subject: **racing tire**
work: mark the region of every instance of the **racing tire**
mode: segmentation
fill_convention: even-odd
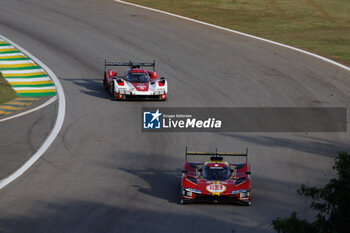
[[[116,101],[117,99],[115,96],[114,83],[112,82],[110,86],[110,91],[112,95],[112,100]]]
[[[104,78],[103,81],[103,85],[105,89],[105,90],[109,90],[108,89],[106,78]]]
[[[183,205],[189,204],[191,202],[188,200],[184,200],[182,197],[180,200],[180,204]]]
[[[251,201],[247,201],[249,202],[243,202],[242,205],[247,206],[251,206]]]

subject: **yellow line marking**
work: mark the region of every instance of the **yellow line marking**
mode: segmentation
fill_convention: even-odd
[[[21,107],[7,106],[1,106],[0,104],[0,109],[13,110],[19,110],[23,108]]]
[[[31,102],[14,102],[10,101],[12,102],[8,102],[8,104],[15,105],[23,106],[27,105],[31,105],[33,103]]]
[[[50,84],[54,82],[51,81],[41,81],[25,82],[11,82],[11,80],[6,80],[12,85],[31,85],[46,84]]]
[[[41,98],[29,97],[18,97],[13,100],[20,100],[18,101],[24,100],[35,101],[33,100],[38,100]]]
[[[29,76],[38,75],[47,75],[47,73],[45,72],[38,72],[36,73],[21,73],[5,74],[3,72],[3,75],[5,78],[8,77],[25,76]]]
[[[11,55],[7,56],[0,56],[1,59],[5,59],[20,58],[27,58],[27,56],[23,55],[16,55],[12,56]]]
[[[41,93],[52,92],[56,92],[56,89],[42,89],[38,90],[18,90],[15,92],[20,93]]]
[[[11,112],[4,111],[0,111],[0,114],[4,114],[7,115],[11,113]]]
[[[0,68],[16,68],[25,67],[29,67],[38,66],[37,64],[33,63],[25,63],[21,64],[10,64],[0,65]]]
[[[0,52],[7,52],[16,51],[20,52],[20,51],[14,48],[9,48],[11,49],[0,49]]]

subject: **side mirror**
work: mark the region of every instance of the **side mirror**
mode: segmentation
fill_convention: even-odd
[[[182,174],[183,173],[187,174],[189,172],[186,170],[182,170]]]
[[[244,174],[251,175],[251,171],[249,171]]]

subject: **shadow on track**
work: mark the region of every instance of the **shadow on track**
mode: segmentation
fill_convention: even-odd
[[[32,205],[22,207],[32,209],[31,215],[23,215],[13,211],[3,211],[0,215],[0,232],[6,233],[59,232],[132,232],[152,233],[175,232],[217,232],[217,227],[221,226],[221,232],[271,232],[268,226],[271,220],[262,222],[268,208],[270,219],[292,211],[296,204],[301,205],[300,200],[293,198],[288,190],[290,184],[282,182],[274,183],[267,179],[262,178],[255,181],[271,185],[264,185],[255,191],[254,204],[250,207],[235,205],[166,205],[159,201],[157,205],[128,198],[128,196],[117,195],[113,198],[108,198],[101,202],[86,200],[59,200],[55,202],[33,201]],[[179,181],[173,171],[165,171],[159,172],[151,170],[148,175],[146,170],[130,171],[123,169],[127,172],[132,172],[142,177],[151,184],[151,189],[139,188],[138,191],[173,201],[172,195],[176,190],[179,184],[171,183]],[[158,175],[164,175],[168,179],[176,179],[177,181],[172,180],[166,185],[157,183]],[[213,215],[212,211],[219,209],[226,212],[226,217]],[[87,193],[80,198],[97,198]],[[247,218],[246,215],[252,216],[252,213],[257,213],[255,217]],[[113,193],[112,189],[103,192]],[[308,210],[308,204],[303,204]],[[283,189],[282,193],[276,192]]]
[[[139,192],[169,201],[171,203],[179,203],[180,199],[181,174],[181,169],[173,170],[164,170],[146,169],[136,170],[124,168],[118,168],[121,170],[136,176],[143,180],[149,184],[149,188],[145,188],[138,185],[133,185]]]
[[[81,94],[82,93],[96,97],[107,99],[111,99],[111,95],[105,90],[102,83],[102,79],[94,79],[86,78],[88,79],[74,78],[60,78],[60,80],[71,82],[76,85],[81,87],[84,89],[80,89]]]

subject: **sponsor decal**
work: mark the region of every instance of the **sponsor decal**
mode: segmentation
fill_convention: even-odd
[[[138,86],[138,89],[141,91],[143,91],[147,89],[147,86]]]
[[[186,188],[186,191],[195,193],[202,194],[202,191],[200,190],[195,189],[191,188]]]
[[[208,192],[215,193],[221,193],[225,191],[226,190],[226,186],[222,184],[209,184],[211,185],[207,185],[206,188]]]
[[[188,118],[185,120],[180,120],[176,119],[174,120],[171,118],[163,118],[163,127],[166,128],[213,128],[221,128],[222,122],[219,120],[214,119],[216,118],[209,118],[206,120],[201,120],[194,118]]]
[[[192,131],[205,131],[219,129],[222,127],[222,121],[214,117],[210,117],[210,115],[203,116],[200,112],[197,114],[192,114],[182,113],[188,109],[183,110],[174,108],[174,109],[165,108],[161,109],[157,108],[158,109],[143,108],[142,111],[143,119],[143,123],[142,130],[153,130],[155,129],[165,131],[173,131],[177,132]],[[150,132],[155,132],[154,130]]]
[[[248,191],[245,189],[239,189],[241,190],[237,190],[231,191],[231,194],[235,194],[242,193]]]

